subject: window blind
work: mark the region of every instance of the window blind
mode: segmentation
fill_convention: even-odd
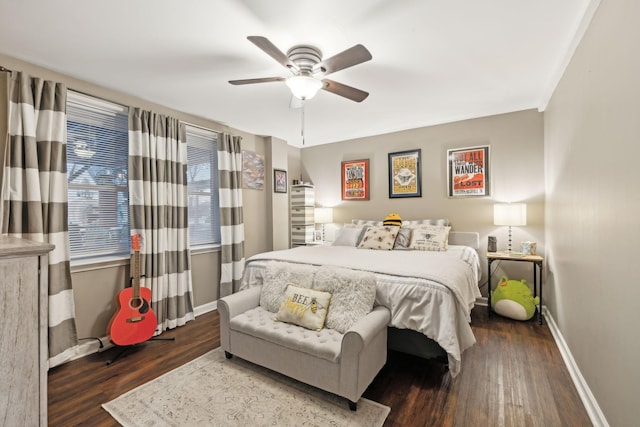
[[[67,98],[67,166],[69,217],[68,221],[71,259],[75,260],[108,256],[129,257],[130,250],[129,237],[128,162],[128,109],[120,105],[69,90]]]
[[[193,126],[187,124],[186,131],[188,157],[187,174],[187,181],[189,200],[188,207],[190,243],[192,247],[220,244],[219,198],[218,189],[217,140],[217,134],[212,131]]]

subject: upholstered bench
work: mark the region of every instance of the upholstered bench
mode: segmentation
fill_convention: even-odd
[[[256,286],[218,300],[218,309],[220,316],[220,330],[221,346],[228,359],[234,355],[283,374],[300,381],[348,399],[350,409],[356,410],[358,401],[363,393],[386,362],[387,352],[387,326],[390,320],[390,312],[384,307],[378,306],[356,322],[344,334],[326,327],[318,331],[308,329],[292,324],[274,320],[274,314],[260,306],[260,296],[261,286]]]

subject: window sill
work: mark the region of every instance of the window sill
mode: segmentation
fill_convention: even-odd
[[[97,270],[124,266],[128,266],[130,263],[130,257],[114,256],[112,257],[90,258],[81,260],[71,261],[70,269],[72,273]],[[203,245],[191,249],[191,255],[197,255],[218,252],[220,251],[220,245]]]
[[[198,255],[208,253],[219,252],[220,250],[220,246],[219,244],[215,244],[213,245],[204,245],[191,248],[191,254],[194,255]]]
[[[70,267],[72,273],[104,269],[123,266],[128,266],[130,263],[130,257],[118,257],[114,256],[112,257],[97,258],[72,261]]]

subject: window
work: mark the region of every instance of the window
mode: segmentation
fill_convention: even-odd
[[[130,249],[129,236],[128,167],[128,108],[75,92],[69,91],[67,99],[67,170],[69,217],[68,221],[71,256],[72,261],[107,256],[129,257]]]
[[[188,157],[187,174],[189,229],[190,243],[192,247],[199,246],[220,244],[220,232],[219,209],[217,151],[217,133],[197,127],[187,125],[186,130]]]

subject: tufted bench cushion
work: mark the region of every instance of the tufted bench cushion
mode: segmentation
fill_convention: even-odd
[[[295,325],[273,320],[275,314],[259,306],[233,317],[230,321],[230,329],[242,332],[272,342],[285,347],[303,352],[335,363],[339,360],[343,335],[332,329],[324,328],[319,331],[314,331]]]

